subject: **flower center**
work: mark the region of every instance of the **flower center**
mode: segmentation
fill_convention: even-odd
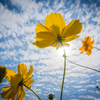
[[[58,42],[62,44],[62,43],[64,39],[60,36],[58,34],[56,42]]]
[[[17,84],[22,87],[23,87],[23,80],[19,82],[21,83]]]
[[[89,47],[89,43],[86,43],[86,46]]]

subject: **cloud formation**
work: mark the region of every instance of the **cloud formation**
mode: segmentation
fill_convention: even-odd
[[[56,97],[55,100],[59,100],[60,96],[59,97],[60,93],[63,71],[63,53],[61,54],[54,48],[50,47],[42,49],[39,49],[33,45],[32,46],[32,42],[34,42],[36,23],[40,23],[44,24],[45,17],[51,12],[55,13],[56,12],[60,13],[64,18],[67,25],[71,20],[76,19],[80,19],[80,22],[84,23],[83,24],[83,29],[81,33],[79,38],[71,42],[70,43],[71,46],[67,56],[69,60],[70,60],[79,64],[83,65],[100,70],[100,60],[99,51],[94,48],[92,51],[92,55],[88,57],[85,53],[81,55],[79,50],[78,49],[82,46],[81,41],[82,40],[87,36],[91,36],[91,38],[95,40],[95,42],[94,46],[100,48],[100,15],[100,0],[95,0],[95,2],[89,1],[89,0],[85,3],[80,0],[73,1],[73,0],[68,1],[66,0],[56,0],[52,2],[50,0],[46,1],[26,0],[10,0],[8,1],[0,2],[0,56],[0,65],[17,71],[17,67],[18,63],[24,63],[28,66],[28,70],[30,65],[33,65],[34,69],[33,75],[34,74],[35,75],[33,79],[35,80],[35,83],[33,83],[32,88],[41,98],[41,99],[46,100],[46,95],[47,97],[50,92],[54,93]],[[74,65],[67,61],[67,65],[65,81],[64,88],[63,100],[81,100],[79,99],[86,100],[92,99],[98,100],[100,99],[99,94],[100,96],[100,93],[95,87],[100,85],[99,75],[100,75],[99,73]],[[25,100],[28,100],[33,99],[37,100],[35,96],[30,91],[26,91],[26,93]],[[6,86],[5,82],[2,86]],[[62,52],[64,51],[59,51]],[[1,94],[1,89],[0,92]]]

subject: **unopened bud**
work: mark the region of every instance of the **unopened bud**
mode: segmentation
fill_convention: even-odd
[[[4,77],[5,77],[6,73],[6,67],[0,66],[0,84],[2,82]]]
[[[49,94],[48,98],[49,100],[53,100],[55,97],[55,93],[54,96],[51,92],[51,94]]]

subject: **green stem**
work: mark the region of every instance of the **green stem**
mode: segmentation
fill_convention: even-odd
[[[63,88],[65,75],[66,67],[66,54],[64,49],[64,68],[63,77],[62,84],[61,93],[60,100],[62,100]]]
[[[100,71],[92,68],[81,65],[75,63],[69,60],[68,59],[68,58],[66,59],[71,63],[79,66],[82,67],[93,70],[94,71],[100,72]]]
[[[30,88],[24,84],[23,85],[31,91],[37,96],[39,100],[41,100],[39,96]]]
[[[7,79],[2,79],[0,83],[1,83]]]
[[[99,48],[95,47],[93,48],[95,48],[99,50],[100,50]]]

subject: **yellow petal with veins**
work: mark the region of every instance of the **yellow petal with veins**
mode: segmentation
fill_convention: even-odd
[[[78,35],[72,35],[74,36],[70,36],[63,39],[66,39],[64,41],[68,42],[73,40],[79,37]]]
[[[43,40],[47,40],[50,39],[48,40],[52,39],[53,40],[57,38],[58,37],[55,37],[53,33],[49,32],[40,32],[38,33],[37,34],[37,38],[39,38]],[[37,39],[36,38],[36,40],[37,40]]]
[[[23,88],[24,87],[19,86],[18,89],[17,93],[17,97],[16,100],[22,100],[25,96],[25,92]]]
[[[33,79],[29,79],[29,80],[24,83],[24,84],[30,88],[31,88],[31,85],[29,84],[34,83],[34,80]],[[24,87],[27,91],[29,89],[24,86]]]
[[[64,46],[70,46],[69,43],[64,42],[63,45]]]
[[[26,77],[26,78],[30,78],[29,77],[32,73],[34,69],[32,65],[30,65],[30,69],[27,74]]]
[[[37,46],[39,48],[44,48],[50,46],[51,46],[52,42],[53,41],[49,41],[41,40],[42,41],[37,41],[32,43],[32,44]]]
[[[15,88],[13,87],[17,88],[18,84],[22,81],[23,78],[21,74],[17,74],[13,76],[11,76],[11,80],[10,83],[11,87]],[[16,80],[17,80],[17,81],[16,82]]]
[[[27,67],[24,63],[20,64],[20,62],[18,66],[17,65],[18,69],[18,74],[20,74],[24,77],[22,78],[25,78],[27,73],[28,73]]]
[[[52,30],[51,30],[47,27],[40,23],[39,22],[36,26],[35,32],[36,34],[40,32],[52,32]]]
[[[78,21],[80,20],[73,20],[66,26],[65,27],[62,32],[61,36],[63,37],[67,37],[79,34],[82,30],[83,26],[81,25],[83,24]]]
[[[46,19],[45,17],[45,26],[47,27],[54,32],[56,36],[61,34],[62,30],[66,25],[66,24],[63,17],[58,13],[54,13],[54,15],[51,11],[50,15],[47,15]]]
[[[18,74],[14,71],[9,69],[7,69],[5,78],[9,81],[11,80],[11,76]]]
[[[1,89],[5,91],[4,92],[0,94],[3,99],[8,99],[6,98],[10,99],[12,98],[16,95],[17,89],[17,88],[14,89],[10,87],[4,87]]]

